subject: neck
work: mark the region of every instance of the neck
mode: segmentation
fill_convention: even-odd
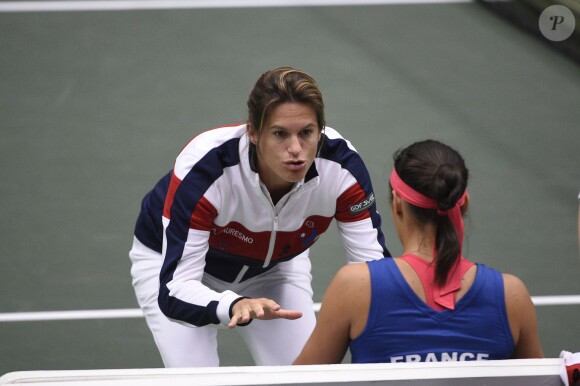
[[[429,262],[433,261],[434,257],[433,251],[434,253],[435,238],[428,232],[423,232],[417,230],[410,232],[408,232],[402,236],[401,241],[403,248],[403,254],[413,254]]]
[[[274,205],[276,205],[284,195],[288,193],[291,189],[291,187],[289,188],[280,189],[276,190],[272,190],[268,189],[271,199]]]
[[[274,178],[262,178],[266,175],[261,174],[260,179],[268,191],[274,205],[286,194],[291,191],[295,184],[291,182],[285,181],[279,179],[277,180]]]
[[[428,252],[422,249],[408,249],[410,250],[405,249],[403,253],[403,255],[411,254],[416,256],[428,262],[432,262],[434,259],[432,251]]]

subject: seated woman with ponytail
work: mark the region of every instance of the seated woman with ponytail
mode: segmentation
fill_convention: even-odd
[[[314,331],[294,364],[322,364],[341,363],[346,352],[350,347],[353,363],[461,361],[544,357],[538,336],[535,309],[527,289],[521,280],[510,274],[503,274],[482,264],[475,264],[462,256],[463,230],[463,217],[469,205],[469,195],[467,191],[468,171],[461,155],[445,144],[432,140],[415,143],[395,154],[393,170],[390,177],[392,218],[404,251],[402,256],[346,266],[337,273],[325,294]]]

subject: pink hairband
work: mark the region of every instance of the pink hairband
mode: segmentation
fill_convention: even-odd
[[[461,288],[461,283],[460,262],[462,255],[463,232],[464,228],[460,207],[464,205],[467,192],[466,190],[452,209],[442,211],[438,208],[436,201],[418,192],[405,183],[399,176],[394,168],[390,177],[390,182],[393,189],[402,199],[411,204],[426,209],[436,209],[439,215],[448,215],[458,235],[460,245],[459,258],[449,272],[446,283],[436,291],[434,293],[434,299],[436,303],[448,309],[454,309],[455,299],[455,292]],[[434,257],[437,258],[437,247],[435,244],[434,249]]]
[[[393,169],[390,178],[391,185],[397,194],[407,202],[418,207],[428,209],[436,209],[439,215],[448,215],[458,235],[460,246],[462,246],[463,238],[463,232],[464,228],[463,223],[463,219],[461,213],[461,206],[464,205],[467,192],[467,189],[453,207],[447,210],[440,210],[437,205],[436,201],[418,192],[405,183],[399,176],[394,168]]]

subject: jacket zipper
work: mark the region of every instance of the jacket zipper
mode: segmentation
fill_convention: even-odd
[[[278,230],[278,216],[274,215],[273,221],[273,225],[271,234],[269,244],[267,255],[263,265],[263,268],[267,267],[270,264],[274,249],[275,242],[277,230]]]

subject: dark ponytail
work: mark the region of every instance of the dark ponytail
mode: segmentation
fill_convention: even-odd
[[[454,207],[463,194],[467,186],[468,172],[463,159],[455,150],[440,142],[433,140],[426,140],[412,144],[406,148],[395,153],[394,159],[396,172],[404,182],[418,192],[436,201],[439,209],[425,209],[409,204],[413,215],[420,224],[433,223],[436,229],[436,236],[437,256],[435,272],[435,282],[441,286],[445,284],[450,270],[460,257],[460,241],[457,233],[449,217],[441,213]]]

